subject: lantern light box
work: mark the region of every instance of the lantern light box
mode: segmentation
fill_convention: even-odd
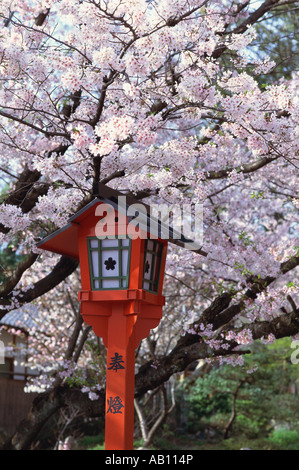
[[[147,337],[151,329],[157,327],[162,317],[162,311],[165,300],[162,292],[168,242],[187,248],[191,245],[193,250],[196,244],[158,219],[153,219],[149,206],[104,185],[98,184],[92,201],[71,217],[66,225],[39,242],[37,246],[41,249],[78,259],[81,273],[81,291],[77,294],[81,305],[81,313],[85,322],[92,327],[96,335],[102,338],[107,350],[105,433],[105,450],[133,450],[135,351],[141,340]]]

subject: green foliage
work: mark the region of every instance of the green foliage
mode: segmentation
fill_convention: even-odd
[[[284,338],[268,346],[259,341],[252,346],[252,353],[245,358],[245,367],[237,367],[233,368],[229,365],[218,367],[214,366],[208,374],[204,374],[190,386],[186,380],[184,397],[187,403],[186,420],[186,431],[195,433],[211,427],[216,431],[222,430],[222,435],[231,415],[232,410],[233,396],[239,385],[236,402],[236,417],[232,427],[233,436],[241,435],[247,439],[253,439],[266,438],[275,424],[284,423],[297,432],[297,425],[296,418],[299,407],[299,396],[290,392],[290,387],[294,385],[298,379],[298,372],[299,366],[291,363],[290,358],[292,352],[290,339]],[[247,370],[254,370],[256,365],[259,367],[250,375]]]
[[[25,258],[25,256],[20,249],[21,243],[18,236],[16,234],[13,238],[12,236],[9,244],[3,244],[0,248],[0,285],[5,283],[8,278],[12,275],[18,264],[21,261]],[[10,194],[10,187],[7,183],[1,190],[0,199],[0,203],[5,203],[5,198]]]
[[[169,426],[166,421],[160,428],[157,434],[154,436],[153,443],[148,445],[146,450],[166,449],[171,450],[175,450],[177,449],[175,441],[176,441],[176,433],[171,426]],[[144,442],[143,437],[139,439],[134,440],[134,449],[144,448]]]
[[[250,198],[252,199],[253,198],[259,199],[264,197],[264,191],[259,191],[257,194],[255,191],[251,194]]]
[[[25,258],[24,254],[18,250],[18,240],[16,236],[12,242],[8,245],[0,247],[0,283],[2,284],[12,275],[18,264],[20,262]]]
[[[214,413],[215,410],[222,412],[229,411],[230,408],[229,403],[229,387],[226,379],[220,376],[217,370],[212,370],[209,374],[197,381],[192,393],[188,397],[188,402],[192,405],[192,409],[197,419],[204,416],[208,416]]]
[[[290,430],[283,428],[281,429],[275,430],[270,434],[269,439],[269,440],[276,448],[284,450],[299,450],[299,432],[298,432],[294,430]]]
[[[256,438],[258,437],[261,431],[261,427],[259,421],[253,417],[245,416],[247,415],[241,413],[241,414],[237,415],[236,419],[235,428],[234,428],[236,433],[240,432],[241,433],[245,436],[251,439]]]
[[[296,37],[298,29],[298,16],[291,5],[288,9],[284,5],[276,8],[275,15],[271,15],[269,20],[261,22],[255,25],[257,33],[256,40],[249,46],[253,55],[262,60],[268,55],[276,64],[275,68],[265,75],[257,78],[262,88],[266,87],[264,82],[268,83],[272,81],[276,81],[283,77],[285,79],[290,79],[294,70],[297,70],[298,56],[298,51]]]
[[[80,449],[89,450],[104,450],[105,445],[104,442],[104,437],[101,433],[100,435],[91,436],[87,436],[87,435],[80,439],[80,441],[79,445]]]

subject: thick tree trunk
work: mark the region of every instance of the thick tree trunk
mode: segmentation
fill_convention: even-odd
[[[104,392],[100,393],[100,398],[96,401],[91,401],[86,394],[82,393],[80,390],[72,389],[66,386],[58,386],[52,390],[44,393],[38,396],[34,399],[30,410],[26,418],[20,424],[17,430],[6,442],[2,450],[30,450],[38,439],[40,433],[51,417],[55,415],[60,409],[69,405],[76,406],[89,417],[95,417],[104,416],[105,397]]]

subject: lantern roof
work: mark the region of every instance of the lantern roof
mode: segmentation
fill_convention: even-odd
[[[94,214],[95,206],[101,203],[105,203],[113,207],[115,211],[119,212],[126,215],[130,223],[135,224],[142,230],[149,234],[149,239],[152,232],[152,227],[155,227],[155,233],[153,238],[165,239],[169,242],[184,248],[195,250],[197,251],[201,249],[201,245],[196,243],[194,240],[186,238],[182,232],[176,230],[169,224],[164,223],[161,219],[153,216],[151,206],[130,196],[128,196],[119,191],[109,187],[99,182],[94,189],[94,199],[80,210],[70,217],[68,223],[64,226],[38,242],[37,247],[59,254],[77,259],[79,258],[78,241],[78,232],[80,224],[90,215]]]

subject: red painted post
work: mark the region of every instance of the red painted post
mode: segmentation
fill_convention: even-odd
[[[112,313],[108,321],[108,337],[107,360],[106,385],[105,437],[105,450],[133,450],[134,418],[134,399],[135,377],[135,336],[134,327],[138,316],[133,314],[126,315],[124,304],[120,302],[112,305]]]

